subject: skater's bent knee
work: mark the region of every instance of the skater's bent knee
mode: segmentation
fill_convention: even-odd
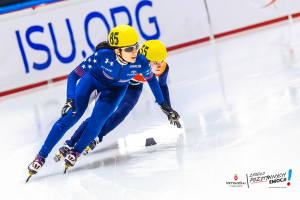
[[[125,101],[127,102],[122,102],[124,103],[120,104],[116,112],[124,113],[127,114],[132,110],[135,105],[135,102],[131,101]]]
[[[69,112],[68,115],[59,119],[57,122],[57,125],[62,128],[68,128],[72,126],[76,119],[75,117],[69,116]],[[72,114],[71,111],[70,113]]]

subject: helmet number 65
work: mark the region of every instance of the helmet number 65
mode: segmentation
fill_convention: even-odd
[[[147,56],[147,50],[150,48],[147,46],[143,45],[141,49],[140,50],[142,55]]]
[[[110,36],[110,43],[113,45],[118,45],[119,43],[119,41],[118,36],[119,32],[112,32]]]

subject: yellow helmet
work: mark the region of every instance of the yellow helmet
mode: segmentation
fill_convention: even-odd
[[[127,25],[121,25],[117,26],[111,30],[108,36],[108,39],[110,46],[117,47],[121,47],[133,45],[137,43],[139,39],[138,36],[138,35],[134,29],[131,26]]]
[[[167,55],[167,50],[163,43],[158,40],[151,40],[144,42],[141,46],[140,53],[145,56],[148,60],[153,61],[162,61],[166,59]]]

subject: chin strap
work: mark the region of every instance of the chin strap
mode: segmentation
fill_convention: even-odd
[[[120,63],[118,64],[125,65],[129,64],[132,62],[127,62],[126,59],[125,61],[121,55],[117,55],[116,58],[116,60]],[[121,53],[121,48],[120,51]]]

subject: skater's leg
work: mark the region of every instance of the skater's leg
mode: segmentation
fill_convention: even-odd
[[[143,84],[138,84],[140,85],[129,85],[127,90],[122,100],[118,106],[117,110],[109,117],[98,136],[99,136],[99,141],[97,141],[97,144],[101,142],[103,137],[104,136],[118,126],[126,117],[136,104],[137,103],[140,96],[143,88]],[[70,147],[74,147],[74,146],[80,138],[82,134],[87,126],[90,119],[91,118],[87,118],[79,127],[74,133],[70,140],[66,140],[66,144]],[[105,95],[105,90],[104,92],[103,91],[101,95]]]
[[[76,131],[75,131],[70,140],[66,140],[66,144],[70,147],[74,147],[74,146],[80,138],[89,122],[90,118],[87,118],[86,120],[82,122],[82,123]],[[102,95],[106,95],[104,94],[108,91],[106,90],[101,92],[100,91],[99,96]],[[94,98],[95,100],[95,97]]]
[[[74,148],[76,152],[82,153],[82,151],[96,138],[104,124],[107,120],[110,117],[117,107],[122,99],[127,89],[127,85],[126,87],[111,88],[107,89],[109,91],[105,93],[106,94],[100,96],[99,99],[94,108],[89,123],[81,137],[77,143]]]
[[[93,150],[97,145],[98,144],[102,142],[103,136],[104,136],[119,125],[126,117],[136,104],[141,94],[143,86],[143,84],[139,84],[141,85],[129,85],[127,90],[122,100],[118,106],[117,110],[109,117],[99,134],[89,145],[87,149],[82,153],[85,155],[87,154],[89,150]],[[70,140],[65,141],[69,146],[74,147],[75,143],[78,141],[84,130],[84,129],[87,125],[88,124],[84,122],[76,131]],[[105,94],[103,91],[102,95]]]
[[[49,134],[46,139],[44,144],[38,154],[42,156],[42,157],[47,158],[52,149],[63,136],[67,130],[71,128],[81,117],[85,110],[87,106],[87,101],[86,104],[80,100],[75,99],[76,113],[76,114],[73,118],[72,114],[72,110],[71,112],[69,111],[67,115],[63,117],[60,118],[53,126]]]
[[[74,146],[80,138],[83,133],[89,122],[90,118],[87,118],[86,120],[82,122],[82,123],[76,131],[75,131],[70,140],[66,140],[66,144],[71,147],[75,147]]]
[[[69,111],[66,116],[60,118],[53,126],[44,144],[38,154],[42,156],[42,157],[47,158],[52,149],[63,136],[67,130],[71,128],[81,117],[85,111],[87,107],[90,95],[90,93],[96,89],[96,86],[92,78],[88,74],[82,78],[78,84],[75,91],[75,96],[74,101],[76,109],[76,114],[73,118],[72,113],[72,111]]]
[[[143,89],[143,84],[138,84],[140,85],[129,85],[127,90],[124,96],[117,109],[108,119],[102,129],[99,135],[99,138],[101,138],[110,132],[118,126],[126,117],[134,107],[138,101]]]

